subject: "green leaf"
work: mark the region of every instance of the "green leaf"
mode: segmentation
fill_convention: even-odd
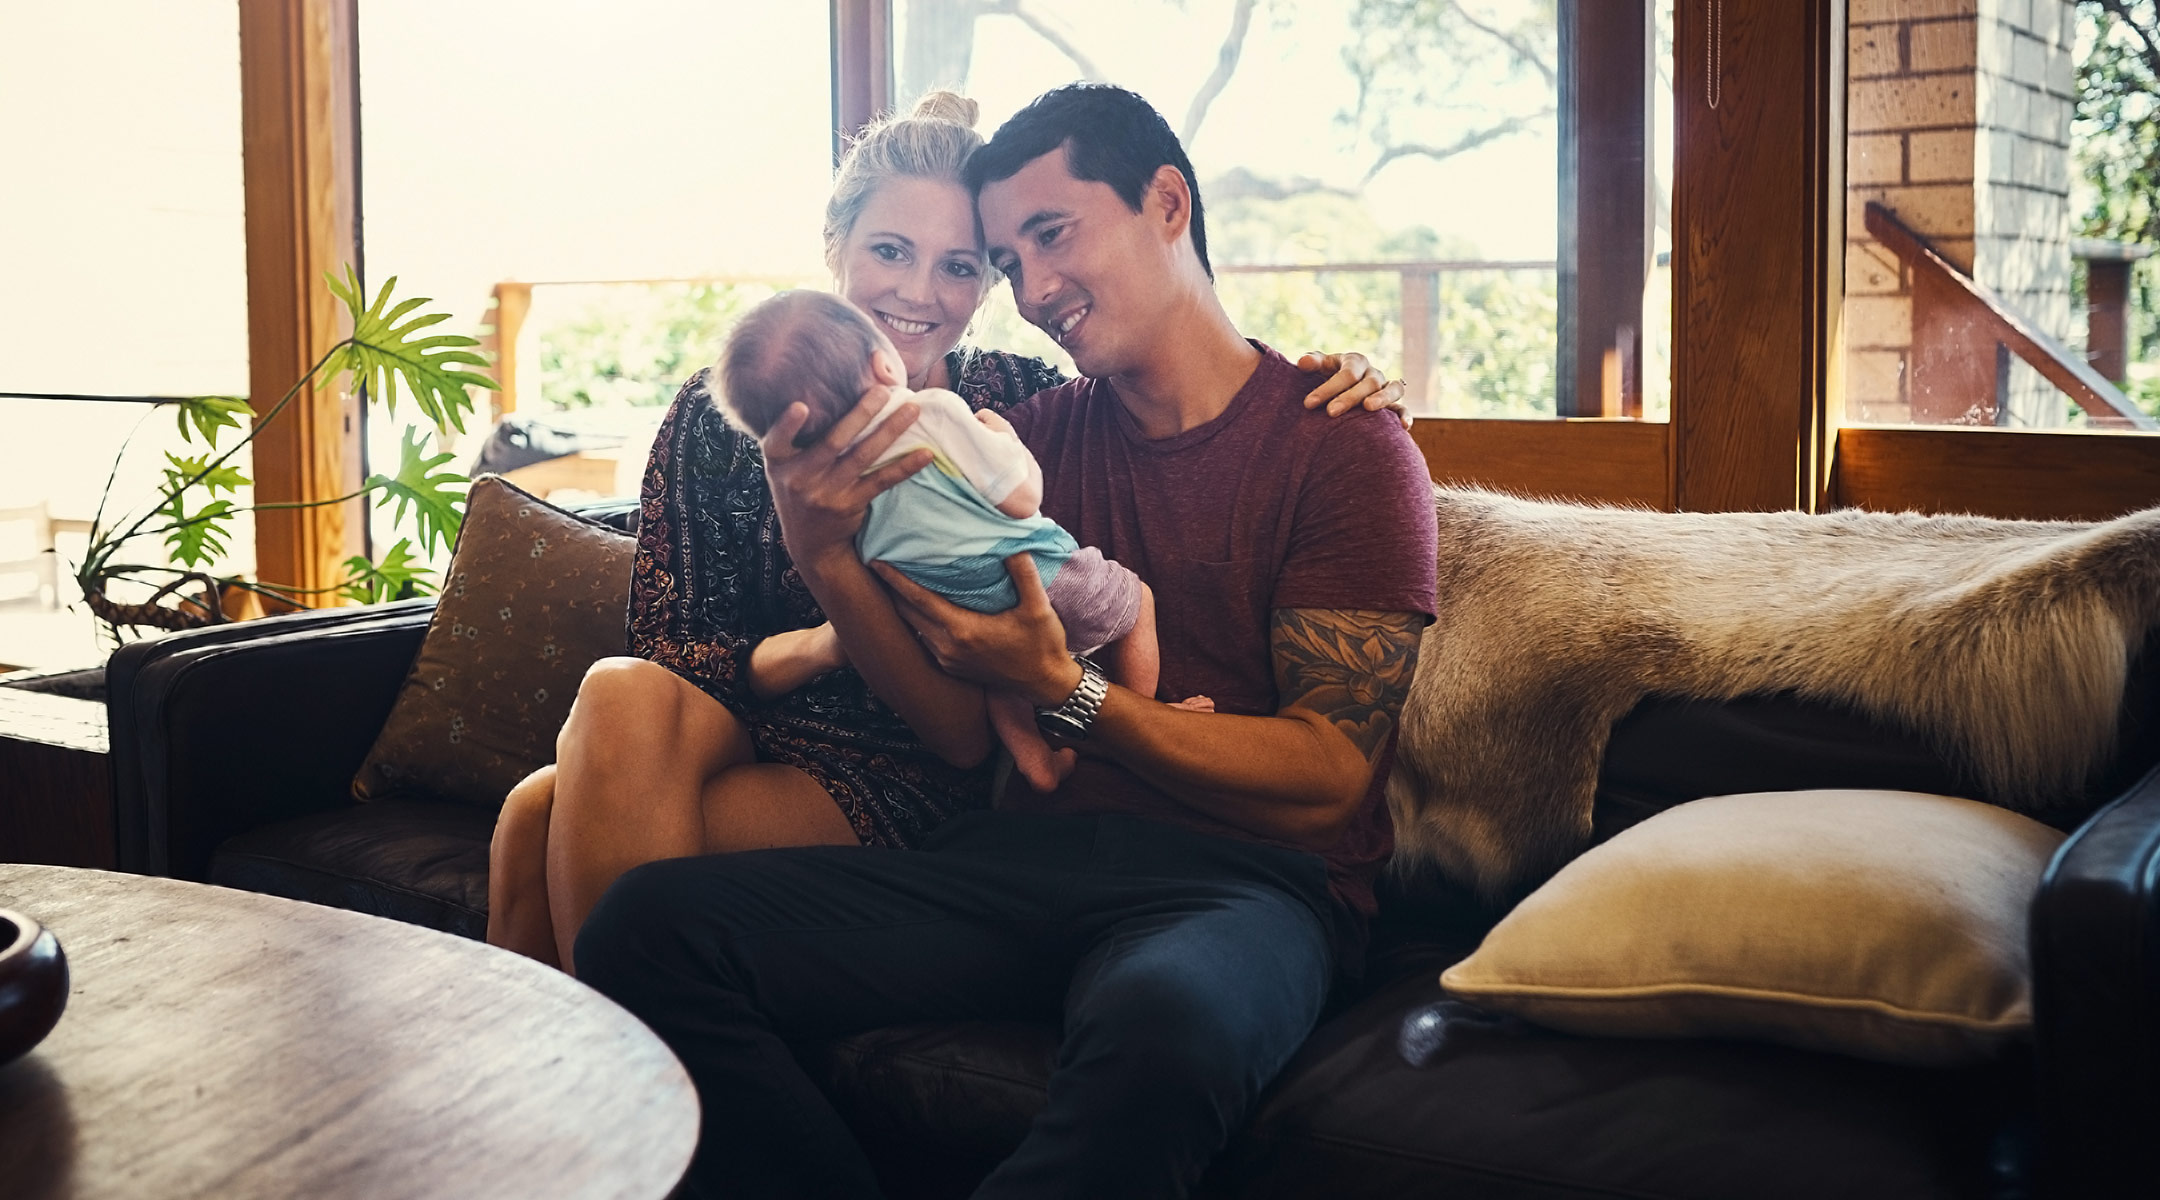
[[[178,402],[178,427],[183,440],[191,441],[190,424],[202,434],[206,444],[215,449],[219,429],[238,428],[237,414],[245,414],[252,418],[252,409],[245,398],[218,396],[202,396],[182,399]]]
[[[240,473],[238,469],[229,465],[212,466],[209,454],[184,458],[166,451],[167,466],[164,471],[167,493],[175,493],[192,484],[202,486],[213,495],[220,489],[236,495],[238,488],[250,485],[252,481]]]
[[[174,522],[165,532],[165,539],[175,561],[190,568],[206,565],[226,553],[229,531],[224,523],[237,511],[230,500],[212,500],[193,514],[186,513],[182,497],[174,494],[160,511]]]
[[[427,455],[423,432],[408,426],[401,435],[400,460],[396,476],[372,475],[364,486],[383,493],[377,501],[378,508],[394,501],[393,521],[404,522],[407,505],[412,506],[422,546],[432,553],[439,541],[445,548],[453,543],[461,523],[464,494],[461,489],[470,480],[457,472],[436,470],[455,456],[449,453]]]
[[[411,553],[411,539],[401,539],[376,563],[362,556],[355,556],[345,561],[348,577],[341,588],[342,595],[363,604],[372,604],[414,595],[432,595],[437,589],[430,579],[430,570]]]
[[[373,302],[368,305],[354,270],[348,265],[344,282],[326,275],[331,292],[347,306],[353,318],[352,341],[328,359],[329,370],[349,372],[355,391],[362,387],[394,414],[400,381],[425,416],[437,426],[464,430],[463,415],[474,410],[468,387],[499,388],[493,378],[461,367],[488,365],[487,360],[470,348],[480,345],[475,338],[450,334],[419,336],[420,332],[449,318],[446,312],[407,315],[432,301],[425,298],[409,298],[390,304],[396,277],[386,280]]]

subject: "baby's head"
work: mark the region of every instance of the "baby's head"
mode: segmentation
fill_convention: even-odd
[[[889,380],[899,381],[898,355],[886,338],[859,309],[834,294],[811,290],[790,290],[759,304],[738,321],[726,342],[716,370],[722,408],[739,427],[760,438],[798,400],[808,405],[811,415],[795,441],[800,447],[812,444],[859,401],[863,392],[879,381],[873,368],[879,353],[889,356]]]

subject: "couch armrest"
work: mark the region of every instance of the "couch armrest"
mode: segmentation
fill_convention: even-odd
[[[2156,1167],[2147,1139],[2160,1124],[2160,768],[2156,768],[2088,820],[2062,845],[2045,874],[2030,913],[2042,1176],[2048,1196],[2138,1195],[2150,1187]]]
[[[379,732],[423,639],[434,604],[423,599],[367,609],[322,610],[200,630],[125,646],[108,663],[108,709],[120,867],[125,870],[201,880],[216,846],[235,833],[266,823],[350,803],[349,780]]]

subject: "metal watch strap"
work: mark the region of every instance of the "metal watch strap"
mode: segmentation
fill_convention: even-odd
[[[1107,694],[1108,680],[1101,668],[1085,656],[1075,655],[1075,660],[1082,669],[1082,677],[1072,693],[1062,704],[1053,708],[1037,707],[1036,712],[1037,725],[1042,732],[1071,741],[1085,740]]]

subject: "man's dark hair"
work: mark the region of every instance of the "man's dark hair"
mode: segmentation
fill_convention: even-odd
[[[978,196],[985,185],[1011,178],[1028,163],[1062,146],[1068,170],[1075,179],[1106,183],[1138,214],[1148,185],[1161,165],[1174,166],[1185,178],[1191,197],[1190,237],[1203,269],[1213,278],[1207,250],[1202,200],[1195,173],[1182,145],[1163,117],[1142,96],[1109,84],[1075,83],[1047,91],[1007,120],[965,166],[965,179]]]
[[[870,360],[882,343],[871,321],[858,308],[836,295],[812,290],[789,290],[768,299],[746,313],[731,331],[712,377],[724,414],[752,436],[762,437],[793,402],[804,401],[812,412],[795,440],[798,446],[810,445],[853,407],[872,379]]]

